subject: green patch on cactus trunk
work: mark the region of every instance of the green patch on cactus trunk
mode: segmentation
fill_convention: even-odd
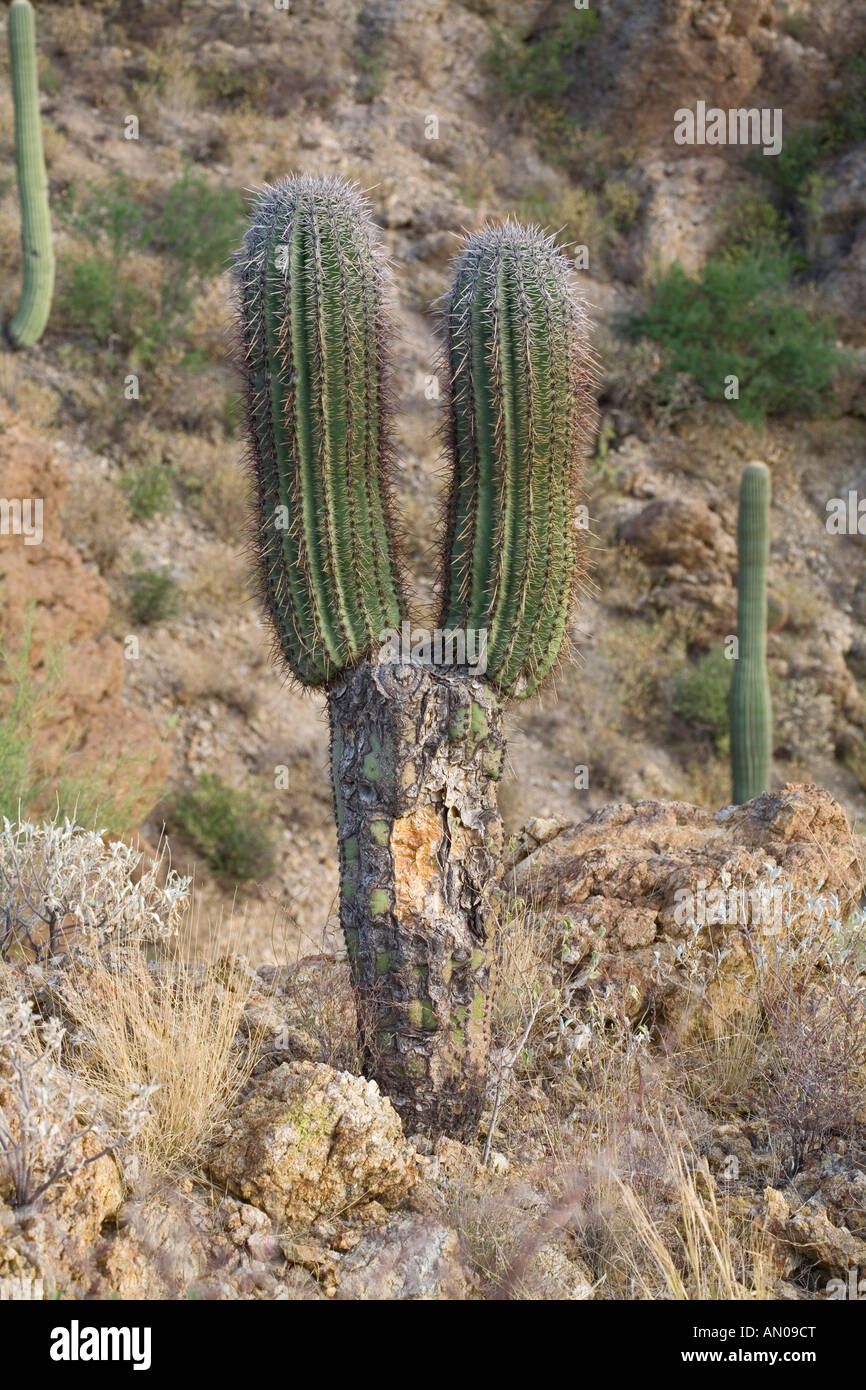
[[[391,900],[389,891],[386,889],[379,888],[373,890],[370,895],[369,906],[372,915],[380,915],[388,912]]]

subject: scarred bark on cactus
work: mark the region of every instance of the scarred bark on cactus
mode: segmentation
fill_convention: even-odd
[[[766,791],[769,785],[771,750],[771,705],[766,661],[767,585],[766,575],[769,545],[769,516],[770,474],[764,463],[751,463],[743,471],[740,490],[738,521],[738,653],[729,694],[730,727],[734,803],[741,804]]]
[[[443,1131],[469,1139],[476,1133],[484,1094],[489,1036],[495,902],[503,837],[494,791],[503,760],[500,702],[493,690],[479,677],[416,665],[360,665],[330,691],[332,761],[341,867],[341,915],[354,982],[362,1000],[361,1021],[369,1067],[402,1115],[407,1133]]]
[[[21,297],[15,313],[7,326],[7,336],[14,347],[30,347],[42,337],[50,312],[54,282],[54,260],[40,119],[34,13],[28,0],[12,0],[7,21],[14,107],[16,167],[21,213],[21,237],[23,260],[23,281]]]
[[[593,372],[585,312],[572,287],[569,262],[542,231],[509,222],[472,235],[456,262],[444,310],[449,376],[450,431],[454,463],[442,572],[442,627],[487,630],[487,678],[504,692],[525,696],[533,693],[557,663],[566,635],[571,603],[580,572],[580,550],[575,512],[584,447],[593,416],[591,397]]]

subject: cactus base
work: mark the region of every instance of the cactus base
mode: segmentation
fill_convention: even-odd
[[[444,1133],[467,1138],[475,1137],[484,1099],[494,961],[494,929],[503,835],[495,794],[503,758],[502,715],[498,696],[477,674],[412,665],[376,665],[364,661],[329,691],[333,777],[341,869],[341,920],[349,956],[368,1070],[397,1107],[407,1132]]]

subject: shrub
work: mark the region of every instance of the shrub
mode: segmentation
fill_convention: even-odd
[[[655,284],[649,308],[630,322],[632,336],[643,335],[663,343],[670,365],[659,375],[689,371],[709,399],[724,399],[725,378],[734,374],[739,380],[739,399],[729,402],[740,417],[760,424],[765,415],[816,414],[827,407],[835,374],[846,358],[834,344],[832,323],[827,318],[814,318],[793,299],[789,282],[793,267],[790,255],[772,251],[745,255],[733,262],[718,257],[709,261],[700,277],[692,278],[676,263]]]
[[[170,471],[164,464],[157,462],[148,462],[129,469],[121,477],[120,486],[126,498],[131,514],[135,520],[148,520],[160,513],[171,511],[173,504],[173,496]]]
[[[224,186],[211,187],[199,169],[187,168],[178,180],[173,183],[163,203],[155,212],[147,234],[152,248],[172,260],[177,281],[185,281],[190,302],[197,287],[196,283],[218,274],[227,268],[229,259],[239,240],[244,222],[243,198],[238,190]],[[178,284],[175,292],[182,293]]]
[[[0,666],[5,667],[8,684],[5,707],[0,718],[0,818],[16,819],[22,809],[26,811],[45,789],[46,779],[38,768],[34,747],[36,735],[46,716],[62,678],[63,656],[55,653],[48,657],[46,675],[40,680],[31,676],[29,668],[32,639],[32,612],[28,618],[22,643],[18,651],[11,655],[0,643]]]
[[[496,96],[524,111],[532,106],[557,102],[567,95],[575,80],[570,60],[596,32],[599,22],[597,11],[590,9],[579,11],[571,9],[549,32],[522,40],[513,32],[498,32],[483,60]]]
[[[833,915],[833,903],[822,907],[796,902],[784,937],[749,943],[756,975],[755,999],[767,1024],[757,1083],[763,1106],[771,1124],[788,1137],[787,1176],[795,1177],[810,1155],[823,1153],[833,1137],[848,1137],[858,1130],[866,1071],[866,976],[857,955],[859,940],[844,943],[841,923]]]
[[[161,622],[175,616],[178,610],[178,591],[176,583],[168,567],[164,566],[159,569],[141,568],[126,577],[130,613],[135,622],[145,625]]]
[[[676,675],[674,683],[674,711],[684,719],[700,728],[708,729],[715,738],[717,753],[726,751],[729,732],[728,705],[728,693],[731,677],[731,663],[720,648],[703,656],[693,665],[687,666]]]
[[[86,829],[58,816],[43,825],[5,819],[0,836],[0,960],[42,959],[80,947],[97,949],[106,945],[160,941],[173,936],[188,903],[189,880],[166,868],[162,854],[143,868],[143,854],[119,840],[106,845],[101,832]]]
[[[640,195],[635,187],[621,179],[609,179],[604,185],[602,197],[606,214],[615,230],[624,232],[629,230],[635,225],[640,207]]]
[[[60,1066],[60,1053],[65,1031],[55,1018],[37,1022],[29,1002],[14,999],[0,1000],[0,1079],[3,1083],[3,1104],[0,1108],[0,1151],[9,1184],[0,1181],[0,1189],[18,1211],[36,1211],[84,1168],[134,1137],[145,1118],[153,1087],[146,1081],[124,1097],[111,1134],[92,1121],[82,1125],[77,1114],[80,1103],[78,1088]],[[86,1147],[84,1141],[92,1135],[97,1141]]]
[[[144,363],[152,361],[172,336],[183,338],[202,283],[227,267],[229,256],[240,237],[243,220],[243,200],[238,190],[223,186],[212,188],[201,171],[188,167],[169,189],[162,202],[150,201],[120,172],[102,185],[89,184],[83,191],[73,186],[59,210],[62,221],[98,250],[78,262],[67,260],[68,279],[62,299],[69,322],[105,344],[113,332],[127,349],[135,349]],[[132,272],[143,253],[161,260],[155,286],[143,285]]]
[[[268,876],[273,866],[273,832],[267,822],[264,809],[258,796],[226,785],[217,774],[205,773],[199,777],[195,786],[178,796],[173,805],[173,820],[215,871],[239,880]]]
[[[534,186],[525,190],[518,205],[519,217],[557,231],[561,229],[564,243],[576,242],[587,245],[592,252],[601,247],[606,239],[606,229],[598,204],[598,200],[594,194],[580,187],[566,189],[558,199],[554,200],[543,186]]]

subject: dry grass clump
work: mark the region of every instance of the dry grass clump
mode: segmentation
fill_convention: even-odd
[[[80,987],[64,992],[64,1008],[73,1031],[71,1061],[78,1075],[100,1095],[110,1116],[120,1109],[132,1090],[150,1082],[155,1084],[146,1119],[132,1143],[132,1150],[145,1170],[160,1175],[196,1173],[209,1140],[248,1078],[257,1059],[255,1038],[242,1048],[235,1042],[246,998],[237,988],[226,989],[215,970],[175,958],[151,977],[145,966],[125,969],[99,962]]]

